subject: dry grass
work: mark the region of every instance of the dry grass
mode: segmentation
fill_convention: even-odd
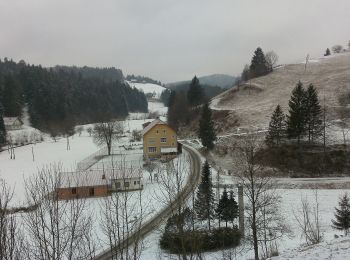
[[[257,78],[247,82],[238,89],[231,89],[217,96],[214,108],[228,110],[233,110],[239,118],[239,122],[242,127],[249,127],[254,126],[263,127],[267,127],[271,115],[277,104],[280,104],[286,113],[288,109],[288,103],[292,90],[300,79],[306,85],[313,83],[318,91],[321,101],[325,95],[326,104],[330,119],[336,118],[336,108],[339,107],[338,99],[340,95],[350,91],[350,54],[346,53],[329,58],[322,59],[318,62],[310,62],[305,72],[305,64],[295,64],[283,66],[267,76]]]

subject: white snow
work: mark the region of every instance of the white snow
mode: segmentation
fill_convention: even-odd
[[[161,93],[165,90],[165,88],[159,85],[150,83],[139,83],[128,81],[126,82],[131,86],[137,88],[138,90],[142,90],[145,93],[155,93],[155,97],[158,98],[159,98]]]

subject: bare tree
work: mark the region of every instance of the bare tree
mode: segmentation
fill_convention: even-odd
[[[183,220],[182,216],[184,216],[186,211],[188,212],[188,205],[182,193],[186,185],[193,186],[197,184],[192,179],[187,183],[187,176],[190,176],[191,167],[190,169],[191,162],[190,158],[187,154],[183,154],[175,160],[170,161],[165,165],[165,169],[159,174],[159,185],[161,186],[159,194],[155,197],[165,206],[171,206],[173,216],[175,216],[175,225],[180,241],[180,252],[177,257],[184,260],[191,259],[202,259],[201,251],[199,249],[199,242],[195,237],[191,237],[190,241],[192,250],[189,253],[186,249],[187,245],[185,244],[188,239],[186,236],[186,231],[195,230],[195,222],[194,213],[190,214],[189,222]],[[193,208],[195,197],[195,190],[193,190],[191,198],[192,206]]]
[[[333,53],[339,53],[343,50],[343,46],[341,45],[334,45],[332,48]]]
[[[301,208],[296,212],[294,212],[294,216],[305,240],[308,245],[317,244],[322,241],[323,235],[321,231],[320,216],[319,204],[318,197],[318,192],[316,188],[314,191],[314,198],[315,200],[312,206],[306,197],[301,198]]]
[[[75,129],[75,130],[78,134],[80,137],[81,135],[84,130],[84,126],[77,126]]]
[[[60,175],[61,169],[60,165],[51,166],[43,168],[36,176],[26,181],[26,190],[27,204],[32,206],[34,210],[30,211],[23,215],[24,226],[26,230],[25,235],[25,253],[27,259],[51,259],[55,260],[68,259],[93,259],[95,250],[95,247],[92,234],[92,225],[93,221],[91,213],[88,209],[86,200],[77,198],[67,201],[60,201],[56,189],[60,186],[61,182]]]
[[[260,140],[256,134],[249,134],[246,138],[242,140],[238,147],[235,165],[237,168],[237,172],[236,177],[238,178],[239,184],[241,184],[248,203],[246,212],[250,230],[249,234],[247,236],[248,240],[252,241],[255,259],[259,260],[259,244],[263,251],[263,255],[269,257],[271,245],[284,235],[287,227],[279,211],[280,198],[276,191],[275,185],[271,178],[267,175],[262,166],[258,164],[257,153],[263,144],[263,140]]]
[[[112,144],[114,140],[118,140],[122,134],[124,130],[124,126],[122,121],[112,121],[108,122],[104,122],[98,123],[94,125],[93,136],[93,138],[96,144],[101,145],[106,145],[108,150],[108,155],[111,155],[111,152]]]
[[[350,131],[350,123],[346,121],[350,118],[350,110],[347,106],[350,102],[350,97],[349,93],[347,94],[343,94],[339,96],[338,100],[340,107],[339,106],[337,113],[338,111],[339,120],[340,120],[338,124],[341,129],[343,137],[343,144],[346,148],[347,144],[347,137]]]
[[[277,54],[274,51],[270,51],[266,53],[265,56],[266,61],[268,68],[270,72],[273,71],[274,68],[277,64],[279,58]]]
[[[4,180],[0,179],[0,260],[5,260],[20,259],[22,255],[21,254],[21,247],[20,243],[21,241],[19,233],[19,227],[16,215],[10,210],[9,205],[11,201],[13,196],[13,192],[8,188]]]
[[[102,214],[101,226],[105,237],[105,244],[108,246],[111,253],[111,259],[122,260],[136,260],[140,258],[143,248],[143,240],[140,233],[144,217],[145,217],[144,212],[145,206],[142,200],[142,190],[135,192],[115,192],[111,194],[111,196],[104,198],[104,199],[100,206]],[[126,169],[125,165],[115,166],[114,164],[113,168],[116,172],[115,178],[122,176],[120,181],[125,183],[127,180],[127,176],[138,169]]]
[[[88,132],[89,136],[91,136],[93,132],[93,128],[91,127],[89,127],[85,130]]]

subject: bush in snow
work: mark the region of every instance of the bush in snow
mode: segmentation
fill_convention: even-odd
[[[338,53],[342,52],[343,48],[343,46],[341,45],[336,45],[332,47],[332,48],[333,53]]]

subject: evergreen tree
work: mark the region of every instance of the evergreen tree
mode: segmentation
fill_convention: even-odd
[[[339,208],[335,208],[336,212],[335,213],[335,220],[332,220],[333,228],[340,230],[344,230],[345,236],[349,234],[348,233],[350,228],[350,203],[349,198],[347,193],[345,193],[340,199],[338,203],[339,204]]]
[[[285,123],[285,116],[280,106],[281,105],[277,105],[273,113],[270,121],[269,126],[268,132],[266,138],[266,143],[269,145],[278,145],[280,144],[282,139],[285,135],[286,128]]]
[[[221,197],[219,201],[216,209],[216,213],[220,223],[221,219],[222,220],[226,222],[226,226],[227,228],[228,214],[229,199],[228,194],[226,188],[227,187],[225,187]]]
[[[192,80],[189,87],[187,94],[188,101],[191,106],[196,106],[200,104],[204,101],[205,97],[204,91],[203,90],[201,86],[197,77],[195,76]]]
[[[230,220],[233,224],[234,218],[235,220],[238,216],[238,205],[234,198],[233,193],[233,191],[230,191],[230,198],[228,195],[226,188],[224,188],[224,190],[218,204],[216,211],[219,221],[224,220],[227,228],[227,224]]]
[[[5,144],[6,140],[6,131],[4,122],[3,117],[4,113],[3,112],[3,107],[1,103],[0,104],[0,148]]]
[[[264,53],[260,47],[258,47],[255,51],[251,63],[250,68],[251,76],[253,77],[257,77],[265,75],[269,73],[269,69],[266,61]]]
[[[23,95],[21,86],[17,80],[11,75],[6,75],[4,78],[4,84],[3,97],[2,101],[3,103],[5,116],[10,117],[21,116],[22,110],[22,103],[23,105],[22,95]]]
[[[331,55],[330,49],[328,48],[327,48],[325,53],[324,56],[327,56]]]
[[[198,218],[198,219],[202,220],[206,220],[208,221],[208,225],[209,231],[211,228],[211,220],[213,219],[214,215],[214,202],[213,185],[212,183],[210,167],[207,161],[206,160],[202,169],[201,178],[201,182],[198,188],[198,189],[194,206],[195,211]]]
[[[214,141],[216,140],[216,132],[215,134],[214,124],[212,120],[212,112],[207,102],[203,107],[200,121],[199,126],[199,137],[204,147],[205,147],[210,150],[213,149],[214,145]]]
[[[306,106],[305,91],[301,82],[300,81],[296,86],[292,92],[291,100],[290,98],[289,103],[289,114],[287,117],[287,133],[289,138],[297,138],[299,144],[302,137],[305,133],[306,129]]]
[[[322,133],[322,112],[321,107],[319,103],[317,91],[316,90],[312,84],[310,84],[305,94],[306,94],[306,124],[309,142],[313,141],[315,138],[319,137]]]
[[[249,65],[245,65],[245,66],[241,74],[241,77],[242,81],[248,81],[250,78],[250,72]]]

